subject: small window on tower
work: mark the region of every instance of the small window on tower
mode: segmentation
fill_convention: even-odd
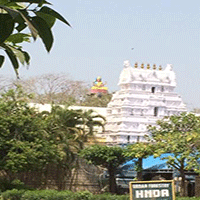
[[[157,116],[158,114],[158,107],[155,107],[154,110],[154,116]]]
[[[127,138],[127,143],[131,142],[130,141],[130,135],[128,135]]]
[[[146,90],[146,86],[144,84],[142,87],[142,90]]]
[[[155,93],[155,87],[152,87],[151,90],[152,93]]]
[[[161,90],[161,92],[164,92],[164,87],[162,85]]]
[[[130,115],[134,115],[134,110],[132,109],[131,108]]]

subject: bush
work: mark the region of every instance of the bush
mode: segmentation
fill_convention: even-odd
[[[46,190],[22,190],[12,189],[14,190],[9,190],[5,192],[2,193],[3,200],[49,200],[129,200],[129,195],[113,195],[108,193],[102,194],[94,195],[88,191],[79,191],[74,193],[70,191],[66,191]]]
[[[73,199],[78,200],[92,200],[93,195],[91,195],[93,194],[88,191],[79,191],[75,193],[74,194]]]
[[[47,200],[69,200],[73,199],[72,197],[73,193],[70,191],[59,191],[61,192],[54,190],[37,190],[33,191],[26,191],[22,197],[22,199],[20,200],[42,200],[40,199]]]
[[[11,189],[13,190],[8,190],[2,193],[2,200],[130,200],[129,194],[125,195],[113,195],[109,193],[100,194],[94,195],[88,191],[81,191],[73,193],[72,191],[64,190],[66,191],[46,190],[23,190]],[[197,198],[193,197],[177,197],[176,200],[200,200],[200,197]]]
[[[8,190],[2,193],[1,196],[2,194],[2,199],[5,200],[21,200],[22,197],[25,192],[25,190],[21,190],[13,189],[12,190]]]
[[[130,196],[128,195],[113,195],[109,193],[104,193],[106,194],[102,194],[94,195],[92,198],[92,200],[129,200],[130,198]]]

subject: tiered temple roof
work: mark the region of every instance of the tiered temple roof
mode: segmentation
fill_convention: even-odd
[[[116,92],[113,96],[111,101],[108,105],[107,110],[107,123],[105,128],[106,130],[106,139],[108,144],[122,144],[133,143],[139,141],[145,141],[145,135],[148,134],[147,129],[147,125],[155,125],[157,120],[163,118],[164,116],[168,116],[180,113],[186,111],[186,107],[181,98],[174,90],[176,86],[176,79],[175,74],[171,65],[169,63],[163,71],[160,65],[157,70],[155,63],[151,69],[149,64],[145,67],[143,63],[139,68],[137,62],[133,68],[128,61],[124,61],[124,66],[119,78],[119,82],[120,90]]]

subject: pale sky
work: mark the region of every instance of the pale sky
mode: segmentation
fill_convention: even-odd
[[[69,21],[73,28],[68,27],[58,20],[53,30],[55,42],[50,54],[46,53],[43,44],[39,40],[32,44],[24,45],[26,50],[31,53],[32,60],[28,71],[25,67],[21,67],[20,72],[21,77],[27,77],[45,74],[46,73],[63,73],[68,74],[73,80],[80,80],[92,83],[97,76],[101,76],[104,82],[106,80],[110,93],[119,89],[117,85],[120,73],[123,68],[123,60],[129,60],[133,66],[136,61],[139,65],[143,62],[146,66],[148,62],[151,66],[154,64],[163,66],[164,69],[167,64],[172,64],[177,77],[177,87],[176,91],[182,96],[184,102],[190,110],[196,107],[200,108],[200,14],[200,0],[194,0],[187,1],[179,0],[101,0],[75,0],[71,1],[63,0],[49,0],[55,6],[51,7],[60,13]],[[9,62],[7,62],[0,71],[0,75],[3,74],[13,77],[14,73]]]

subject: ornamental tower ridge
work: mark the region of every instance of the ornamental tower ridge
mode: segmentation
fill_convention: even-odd
[[[129,61],[124,61],[124,66],[119,78],[119,84],[120,90],[115,93],[107,107],[107,122],[105,127],[106,133],[106,143],[114,145],[122,145],[124,144],[138,142],[138,141],[145,142],[145,135],[148,134],[146,126],[151,125],[156,125],[156,121],[163,118],[164,116],[168,116],[181,113],[187,111],[186,107],[181,98],[174,90],[176,86],[176,78],[171,64],[167,64],[166,68],[163,71],[161,66],[157,67],[155,64],[151,67],[148,63],[146,67],[143,63],[139,66],[136,62],[133,68]]]

